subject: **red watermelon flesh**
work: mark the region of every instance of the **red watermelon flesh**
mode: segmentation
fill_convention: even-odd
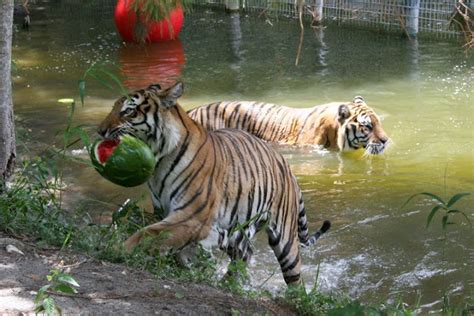
[[[100,163],[104,164],[107,160],[112,154],[115,149],[119,144],[120,143],[120,139],[114,139],[112,140],[105,140],[98,144],[97,148],[98,158]]]

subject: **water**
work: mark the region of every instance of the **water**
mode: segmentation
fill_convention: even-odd
[[[444,244],[440,216],[435,217],[432,227],[425,229],[426,219],[433,203],[423,198],[416,199],[405,208],[400,208],[408,197],[417,192],[433,192],[446,198],[458,192],[474,192],[474,67],[473,58],[465,56],[457,43],[431,40],[414,41],[365,31],[330,27],[317,31],[307,30],[299,67],[294,66],[299,33],[296,21],[272,20],[273,26],[261,19],[242,15],[239,19],[218,13],[198,10],[188,15],[179,42],[142,48],[122,45],[115,32],[110,12],[87,7],[75,10],[46,3],[37,5],[31,33],[15,32],[14,57],[19,69],[14,75],[15,114],[27,147],[35,152],[58,139],[55,133],[65,127],[68,109],[57,99],[71,97],[78,99],[77,81],[93,62],[112,62],[129,88],[143,87],[154,82],[168,82],[171,77],[181,76],[187,88],[181,103],[187,108],[219,100],[255,100],[304,107],[335,101],[348,101],[361,94],[383,119],[383,126],[394,143],[384,156],[366,159],[359,153],[346,154],[310,149],[278,148],[288,159],[303,190],[311,228],[317,229],[323,219],[330,219],[334,226],[315,248],[305,249],[303,274],[308,286],[312,286],[319,263],[319,287],[326,292],[343,292],[367,302],[377,303],[402,296],[405,301],[414,303],[421,292],[421,303],[430,309],[436,309],[445,291],[451,295],[453,302],[461,303],[471,295],[474,282],[472,263],[474,259],[473,230],[464,224],[455,225],[448,230],[448,241]],[[145,186],[129,189],[120,188],[103,179],[92,169],[72,165],[67,168],[68,200],[91,210],[97,220],[108,220],[112,211],[129,197],[143,197],[143,205],[150,207]],[[86,105],[76,109],[75,123],[84,124],[91,134],[120,94],[88,79]],[[277,263],[269,247],[265,246],[265,236],[260,235],[250,270],[255,286],[269,279],[263,286],[280,292],[284,287]],[[458,203],[458,208],[473,217],[473,195]],[[111,202],[110,206],[94,203],[95,199]],[[454,219],[461,223],[461,216]]]

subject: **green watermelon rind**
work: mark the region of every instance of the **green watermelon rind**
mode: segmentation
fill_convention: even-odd
[[[99,163],[97,149],[102,139],[96,140],[91,147],[90,154],[92,164],[101,176],[114,183],[126,187],[133,187],[145,183],[153,173],[155,165],[155,158],[150,148],[142,141],[130,135],[120,136],[120,142],[119,144],[105,163]]]

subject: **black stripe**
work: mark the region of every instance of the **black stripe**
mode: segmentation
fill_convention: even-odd
[[[300,260],[299,256],[296,256],[291,264],[290,264],[283,268],[282,266],[281,269],[284,274],[285,273],[289,271],[289,270],[293,270],[300,261]]]
[[[277,258],[280,263],[287,257],[290,251],[292,244],[292,240],[288,240],[281,252],[279,256]]]
[[[297,275],[285,276],[284,275],[284,279],[287,284],[291,283],[295,283],[295,282],[299,281],[300,277],[300,274],[295,274]]]
[[[281,234],[279,232],[277,236],[273,236],[273,234],[271,233],[268,234],[269,240],[269,244],[272,248],[276,246],[280,243],[281,238]]]

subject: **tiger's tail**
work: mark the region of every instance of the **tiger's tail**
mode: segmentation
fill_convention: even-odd
[[[309,246],[314,245],[319,238],[323,234],[330,229],[332,223],[328,220],[324,220],[322,227],[316,232],[314,234],[310,235],[308,230],[306,213],[303,200],[300,194],[299,206],[298,229],[298,235],[300,243],[304,246]]]

